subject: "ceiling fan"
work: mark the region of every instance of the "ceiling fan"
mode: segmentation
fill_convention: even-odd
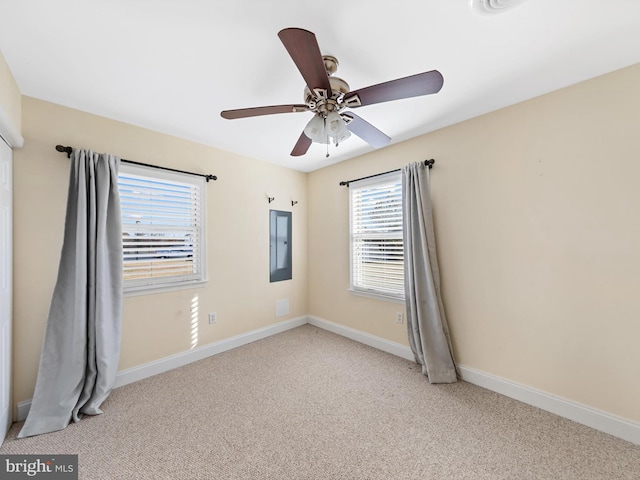
[[[437,93],[442,87],[444,79],[440,72],[434,70],[351,91],[348,84],[343,79],[333,76],[338,66],[337,58],[330,56],[322,56],[315,36],[312,32],[298,28],[287,28],[280,31],[278,35],[300,72],[306,83],[303,104],[265,106],[222,111],[221,116],[226,119],[235,119],[282,113],[313,112],[314,116],[307,124],[291,152],[291,156],[301,156],[307,152],[312,142],[327,144],[333,143],[337,145],[353,133],[375,148],[386,146],[390,141],[390,137],[352,112],[344,110],[383,102]]]

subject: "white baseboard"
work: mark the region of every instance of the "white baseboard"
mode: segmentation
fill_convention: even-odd
[[[521,384],[472,368],[457,364],[461,379],[467,382],[501,394],[590,427],[636,444],[640,446],[640,424],[582,404]]]
[[[409,347],[348,327],[313,316],[304,316],[272,325],[195,349],[132,368],[118,372],[114,387],[120,387],[187,364],[285,331],[308,323],[315,326],[408,360],[414,362],[414,357]],[[461,379],[467,382],[509,397],[636,444],[640,446],[640,424],[579,403],[463,365],[457,364]],[[31,404],[31,399],[17,404],[17,421],[25,420]]]
[[[180,353],[138,366],[118,372],[115,383],[114,388],[126,385],[176,368],[247,344],[285,331],[308,323],[306,315],[294,319],[278,323],[219,341],[185,352]]]
[[[315,326],[370,346],[375,348],[411,361],[416,361],[410,347],[378,337],[374,335],[319,318],[320,317],[308,316],[308,323]]]
[[[302,316],[232,337],[185,352],[180,353],[138,366],[117,372],[114,388],[120,387],[188,364],[268,337],[308,323],[307,316]],[[31,399],[16,404],[16,421],[26,420],[31,404]]]
[[[462,380],[528,404],[636,444],[640,445],[640,424],[576,402],[552,395],[543,391],[462,365],[456,364]],[[409,347],[386,340],[373,335],[316,317],[309,316],[309,323],[316,326],[359,342],[414,362],[414,357]]]
[[[31,399],[20,402],[18,402],[16,406],[15,421],[21,421],[25,420],[27,416],[30,409],[31,403]]]

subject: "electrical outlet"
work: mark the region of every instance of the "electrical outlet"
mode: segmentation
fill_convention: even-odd
[[[398,324],[402,324],[404,320],[404,314],[400,312],[396,313],[396,323]]]
[[[217,314],[216,312],[212,312],[208,314],[209,325],[210,324],[215,324],[217,321]]]

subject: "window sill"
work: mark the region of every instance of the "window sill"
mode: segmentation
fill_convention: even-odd
[[[202,288],[208,283],[205,279],[204,281],[191,282],[182,284],[175,285],[161,286],[155,287],[151,286],[147,287],[141,287],[137,289],[127,290],[124,291],[124,297],[128,297],[148,295],[163,293],[174,291],[191,289]]]
[[[405,305],[405,299],[403,298],[385,295],[382,294],[353,289],[349,289],[350,294],[358,296],[376,299]]]

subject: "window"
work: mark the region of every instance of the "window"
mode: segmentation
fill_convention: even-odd
[[[189,286],[206,281],[205,254],[205,216],[204,211],[205,201],[204,178],[123,163],[120,167],[118,183],[120,194],[123,230],[124,292],[136,292]]]
[[[353,292],[401,300],[404,299],[403,217],[402,212],[402,189],[400,171],[350,183],[349,187],[350,195],[351,272],[351,288]]]

